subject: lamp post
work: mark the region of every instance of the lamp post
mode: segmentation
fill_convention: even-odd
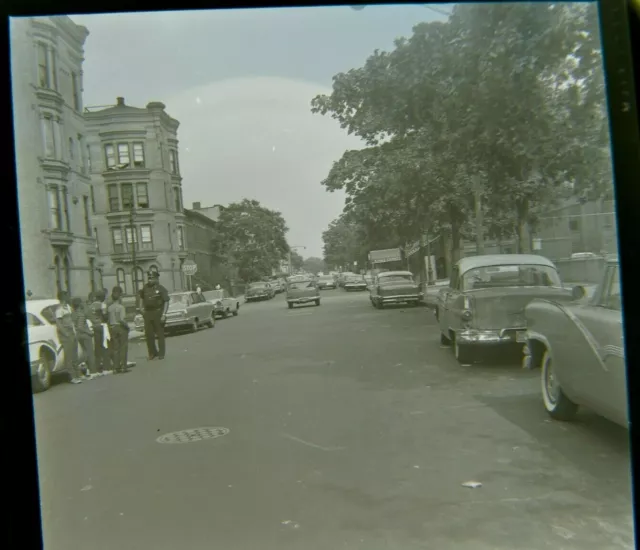
[[[137,284],[138,280],[137,273],[137,260],[136,255],[137,241],[137,237],[136,228],[134,223],[134,219],[135,209],[132,196],[132,201],[130,209],[130,220],[129,218],[131,234],[132,242],[132,267],[134,295],[136,296],[136,304],[138,301],[138,293]]]

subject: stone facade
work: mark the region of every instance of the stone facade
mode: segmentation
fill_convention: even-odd
[[[87,136],[90,154],[91,178],[93,189],[93,216],[98,258],[103,284],[109,289],[116,285],[123,286],[126,295],[131,295],[144,284],[149,268],[158,268],[161,283],[170,291],[183,290],[186,286],[181,264],[187,257],[187,239],[182,198],[182,180],[179,166],[177,133],[179,122],[166,114],[164,104],[152,101],[144,109],[126,105],[124,98],[117,98],[117,105],[97,110],[86,109]]]
[[[90,216],[91,187],[88,172],[85,123],[82,114],[82,88],[84,44],[89,32],[85,27],[76,25],[68,16],[13,18],[10,25],[13,105],[20,223],[25,287],[28,296],[54,298],[58,290],[65,288],[73,294],[85,297],[99,282],[96,269],[96,250]]]

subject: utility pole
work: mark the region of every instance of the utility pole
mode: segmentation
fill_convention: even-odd
[[[479,175],[474,175],[474,191],[475,213],[476,244],[476,253],[479,255],[483,255],[485,250],[484,245],[483,222],[482,199],[482,189],[480,177]]]
[[[137,261],[136,254],[137,240],[137,236],[135,227],[134,222],[134,211],[133,196],[130,211],[130,226],[132,241],[132,267],[134,294],[136,297],[136,303],[138,302],[137,281]]]

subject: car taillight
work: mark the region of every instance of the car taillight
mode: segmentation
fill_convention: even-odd
[[[461,314],[462,321],[466,324],[469,324],[473,318],[474,301],[472,297],[465,295],[463,303],[463,310]]]

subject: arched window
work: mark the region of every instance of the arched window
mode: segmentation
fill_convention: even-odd
[[[60,258],[56,255],[54,258],[54,271],[56,286],[56,291],[59,292],[62,290],[61,281]]]
[[[68,256],[65,255],[62,262],[63,271],[64,279],[64,288],[70,295],[72,291],[70,284],[70,264]]]
[[[125,273],[124,269],[120,268],[116,269],[117,285],[121,287],[123,291],[123,295],[127,293],[126,286],[126,280]]]
[[[68,151],[69,159],[72,160],[74,159],[74,142],[73,138],[69,137],[68,140]]]
[[[90,286],[91,292],[94,293],[96,292],[95,269],[95,259],[93,258],[89,258],[89,268]]]
[[[144,284],[144,275],[143,271],[141,267],[136,267],[133,272],[133,276],[134,286],[136,290],[137,291],[139,291],[143,288]]]

